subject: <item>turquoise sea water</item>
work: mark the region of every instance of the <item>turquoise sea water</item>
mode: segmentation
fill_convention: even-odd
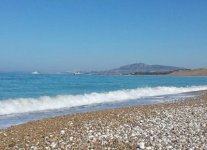
[[[207,89],[207,77],[182,77],[160,76],[106,76],[84,75],[50,75],[14,74],[0,74],[0,127],[6,127],[11,125],[42,118],[64,114],[78,112],[112,108],[121,107],[131,105],[147,104],[149,103],[162,102],[168,99],[169,100],[170,95],[174,95],[182,93]]]

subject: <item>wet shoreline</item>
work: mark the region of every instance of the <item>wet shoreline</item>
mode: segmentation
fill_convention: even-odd
[[[109,148],[120,149],[174,149],[187,149],[185,148],[203,149],[207,148],[207,91],[201,91],[197,92],[198,96],[184,99],[186,100],[175,102],[141,106],[135,106],[124,108],[105,110],[86,113],[80,113],[72,115],[68,115],[30,122],[25,124],[14,126],[6,129],[0,130],[0,149],[18,149],[22,148],[27,149],[93,149]]]

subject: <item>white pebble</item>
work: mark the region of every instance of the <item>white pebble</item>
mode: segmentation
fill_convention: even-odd
[[[145,147],[145,143],[144,142],[140,142],[138,145],[138,146],[140,149],[144,149]]]
[[[168,149],[172,149],[173,147],[169,145],[170,146],[165,147]]]
[[[53,142],[53,144],[52,142],[50,146],[53,148],[55,148],[57,144],[58,143]]]
[[[69,140],[72,141],[73,141],[73,137],[70,137]]]
[[[45,150],[51,150],[50,147],[45,147]]]
[[[65,130],[61,130],[60,134],[63,135],[65,134]]]
[[[31,150],[36,150],[39,149],[35,146],[31,146]]]

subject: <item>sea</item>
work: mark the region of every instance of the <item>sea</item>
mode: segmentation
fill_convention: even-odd
[[[186,77],[164,76],[114,76],[92,75],[85,75],[81,74],[79,75],[57,74],[37,74],[15,73],[0,73],[0,128],[6,128],[11,126],[45,118],[53,117],[63,115],[85,112],[116,108],[159,103],[175,101],[188,97],[194,96],[193,91],[207,90],[207,77]]]

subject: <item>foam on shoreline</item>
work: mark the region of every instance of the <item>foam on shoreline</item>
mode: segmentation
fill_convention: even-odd
[[[28,149],[55,149],[59,148],[66,149],[76,149],[74,148],[86,149],[90,148],[97,149],[103,148],[126,149],[136,149],[142,147],[149,149],[188,149],[193,147],[199,149],[206,149],[207,145],[206,144],[207,134],[204,134],[206,130],[206,125],[207,95],[206,91],[198,91],[196,97],[187,98],[183,101],[179,101],[175,103],[167,103],[155,105],[138,106],[116,109],[107,110],[73,115],[69,115],[51,118],[11,127],[7,129],[0,130],[0,149],[10,149],[14,148],[21,149],[21,148]]]
[[[60,95],[53,97],[48,96],[44,96],[37,98],[22,98],[5,100],[1,100],[0,103],[0,115],[5,115],[23,113],[34,112],[48,110],[67,108],[80,106],[104,103],[113,102],[119,102],[136,99],[153,96],[156,96],[172,94],[176,94],[196,91],[207,90],[207,86],[193,86],[189,87],[151,87],[132,89],[127,89],[123,90],[113,91],[102,93],[94,93],[79,95]]]

